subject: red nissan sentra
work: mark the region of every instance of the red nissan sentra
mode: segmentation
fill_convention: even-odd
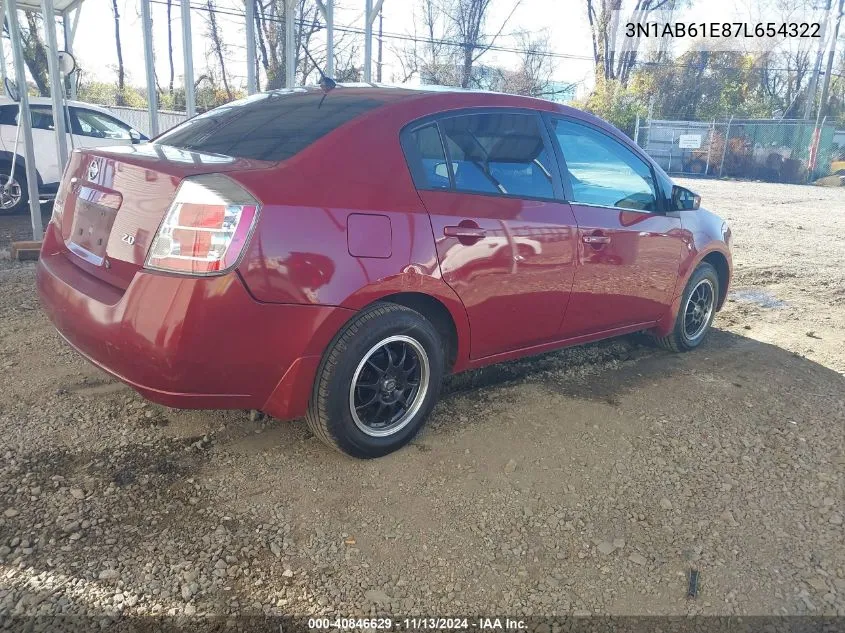
[[[334,90],[302,89],[256,95],[197,116],[145,145],[75,150],[60,187],[38,265],[38,286],[44,307],[62,336],[85,357],[155,402],[174,407],[259,409],[284,420],[305,415],[311,430],[327,444],[356,457],[379,457],[404,445],[419,431],[437,400],[443,375],[557,348],[638,331],[649,331],[665,347],[681,352],[699,346],[724,301],[731,274],[730,229],[719,217],[700,208],[697,195],[673,184],[664,172],[621,132],[592,115],[545,101],[511,95],[338,85]]]

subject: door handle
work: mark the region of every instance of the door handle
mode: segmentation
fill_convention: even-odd
[[[480,239],[486,236],[486,231],[479,227],[459,226],[448,226],[444,227],[444,235],[448,237],[453,237],[467,239]]]
[[[581,240],[585,243],[593,245],[601,245],[610,243],[611,239],[609,236],[597,235],[584,235]]]

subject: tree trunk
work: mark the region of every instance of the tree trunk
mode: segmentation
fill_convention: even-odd
[[[172,95],[174,87],[174,75],[175,73],[174,68],[173,45],[172,20],[172,8],[173,0],[167,0],[167,20],[168,42],[169,77],[169,82],[168,86],[169,92]]]
[[[47,51],[39,33],[37,19],[39,14],[34,11],[24,11],[28,28],[28,34],[22,34],[23,53],[25,62],[41,96],[49,96],[50,92],[47,64]],[[20,88],[25,89],[25,86]]]
[[[229,85],[226,73],[225,62],[222,39],[218,28],[213,0],[207,0],[207,7],[209,12],[210,24],[210,35],[212,39],[212,47],[220,65],[222,80],[229,101],[233,100],[233,94]]]
[[[118,105],[124,105],[125,75],[125,69],[123,59],[120,31],[120,17],[117,2],[117,0],[112,0],[112,6],[114,18],[115,39],[118,62],[118,92],[116,100]]]
[[[465,89],[469,87],[472,74],[473,62],[473,55],[474,49],[471,44],[466,43],[464,44],[463,59],[461,78],[461,87]]]

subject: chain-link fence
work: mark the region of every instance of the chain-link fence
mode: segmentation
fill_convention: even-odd
[[[730,119],[718,121],[693,121],[647,120],[638,125],[635,134],[635,141],[670,174],[736,178],[788,183],[802,183],[845,170],[845,149],[840,144],[845,134],[826,122],[795,120],[764,120]]]

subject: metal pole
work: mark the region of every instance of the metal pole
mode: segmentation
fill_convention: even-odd
[[[732,115],[727,126],[726,131],[719,171],[719,177],[721,178],[723,173],[723,169],[728,148],[730,132],[731,127],[732,123],[734,117]]]
[[[158,136],[159,128],[157,95],[155,75],[152,39],[152,24],[150,0],[141,0],[142,16],[142,29],[144,49],[144,57],[146,76],[146,84],[148,99],[149,127],[151,137]]]
[[[43,229],[41,220],[37,173],[35,165],[35,156],[31,125],[29,102],[27,91],[26,76],[17,11],[17,0],[5,0],[16,82],[19,88],[20,96],[19,109],[19,120],[24,142],[25,167],[33,236],[33,240],[41,240],[43,236]]]
[[[366,84],[371,82],[372,56],[372,29],[373,23],[371,19],[373,4],[373,0],[365,0],[365,11],[364,15],[365,21],[364,46],[364,57],[363,80]]]
[[[195,87],[194,83],[193,62],[192,35],[190,4],[190,0],[180,0],[182,24],[183,55],[184,65],[183,81],[184,83],[186,112],[188,117],[193,117],[196,113]]]
[[[334,43],[333,32],[334,30],[333,17],[334,0],[316,0],[319,9],[326,24],[326,37],[327,39],[325,73],[328,77],[333,78],[334,72]]]
[[[6,67],[5,52],[1,36],[0,38],[0,81],[3,81],[5,86],[6,72]],[[0,31],[5,23],[5,5],[0,1]],[[5,87],[2,92],[5,94]]]
[[[383,67],[383,10],[378,11],[379,20],[378,43],[378,49],[376,65],[377,70],[376,83],[382,83]]]
[[[817,89],[818,81],[822,63],[825,48],[826,38],[819,39],[819,45],[817,55],[807,93],[807,100],[805,105],[804,120],[810,120],[812,116]],[[828,22],[832,5],[832,0],[827,0],[824,25],[823,27],[826,35]]]
[[[711,158],[712,146],[715,130],[715,118],[712,123],[708,144],[708,148],[704,176],[709,175],[709,165]]]
[[[367,83],[371,83],[372,73],[372,49],[373,25],[376,18],[381,10],[384,0],[378,0],[374,8],[373,4],[373,0],[365,0],[365,14],[364,57],[363,80]]]
[[[247,91],[249,95],[257,93],[256,58],[255,23],[255,0],[245,0],[246,8],[246,46],[247,68]]]
[[[634,140],[635,144],[639,145],[639,140],[640,120],[640,116],[638,113],[636,116],[634,135]]]
[[[42,9],[43,21],[48,52],[47,58],[48,64],[48,70],[51,88],[51,97],[57,155],[59,163],[59,171],[63,174],[68,158],[68,151],[65,112],[63,106],[63,89],[61,83],[61,76],[58,64],[58,51],[53,0],[42,0]]]
[[[288,0],[285,5],[285,76],[287,88],[293,88],[295,84],[296,64],[295,20],[296,6],[296,0]]]
[[[325,0],[326,10],[326,22],[327,50],[326,73],[328,77],[333,78],[335,73],[334,72],[334,25],[333,18],[334,0]]]
[[[672,137],[669,154],[668,161],[667,173],[671,173],[672,157],[674,151],[675,133],[676,131],[673,127],[672,132]]]
[[[829,92],[837,41],[841,22],[845,8],[845,0],[840,0],[834,28],[833,36],[828,56],[823,86],[819,106],[819,113],[826,105]]]
[[[73,46],[75,39],[75,35],[81,11],[81,3],[73,11],[73,17],[71,22],[71,9],[62,12],[64,45],[66,51],[73,54]],[[69,89],[68,96],[72,99],[77,99],[77,79],[76,71],[72,75],[65,77]]]

